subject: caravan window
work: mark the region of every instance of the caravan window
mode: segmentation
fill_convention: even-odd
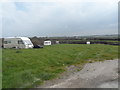
[[[32,45],[32,42],[29,40],[24,40],[25,44]]]
[[[49,44],[51,42],[45,42],[45,44]]]
[[[10,41],[4,41],[4,44],[8,44],[12,42]]]
[[[18,44],[24,44],[22,40],[18,40]]]

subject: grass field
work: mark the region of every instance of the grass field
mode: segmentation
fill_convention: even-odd
[[[94,45],[76,44],[61,44],[57,45],[47,46],[42,49],[23,49],[19,50],[13,49],[3,49],[3,55],[2,60],[3,58],[2,65],[3,65],[2,69],[3,75],[3,79],[2,84],[3,82],[3,88],[24,88],[29,87],[27,88],[34,87],[43,83],[43,81],[48,80],[53,78],[58,77],[59,74],[65,71],[65,67],[71,65],[75,64],[73,65],[83,64],[88,62],[91,63],[89,60],[94,60],[94,61],[115,59],[118,58],[118,46],[106,45],[92,44]]]
[[[0,89],[2,89],[2,49],[0,47]]]

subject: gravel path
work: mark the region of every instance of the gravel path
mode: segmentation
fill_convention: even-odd
[[[69,72],[64,73],[61,77],[54,80],[47,81],[44,85],[37,87],[40,88],[118,88],[118,60],[108,60],[101,62],[89,63],[84,66],[82,70],[76,72],[76,71],[73,70],[78,69],[78,66],[77,68],[74,66],[69,67],[68,69],[70,69]],[[70,71],[71,69],[71,73]]]

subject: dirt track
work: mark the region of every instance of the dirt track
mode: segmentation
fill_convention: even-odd
[[[118,88],[118,60],[107,60],[103,62],[101,62],[89,63],[85,65],[81,71],[73,72],[73,69],[72,72],[68,72],[62,76],[58,79],[53,80],[49,81],[48,81],[43,85],[37,88]],[[74,66],[70,66],[73,68],[74,70]]]

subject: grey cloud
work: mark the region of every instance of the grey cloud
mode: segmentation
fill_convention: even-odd
[[[15,4],[14,3],[10,3],[8,7],[6,4],[5,8],[3,22],[3,30],[4,36],[48,36],[60,36],[75,35],[79,35],[100,34],[112,34],[117,33],[117,27],[116,29],[117,23],[117,8],[116,4],[111,5],[111,4],[107,6],[106,3],[97,3],[93,2],[81,3],[69,3],[64,5],[64,4],[55,3],[49,2],[51,3],[47,3],[43,2],[45,3],[22,3],[22,6],[20,2],[19,5],[20,3],[19,7]],[[23,7],[21,10],[17,10],[21,7]],[[24,8],[27,9],[28,10],[24,10]],[[18,9],[15,8],[17,7]]]

